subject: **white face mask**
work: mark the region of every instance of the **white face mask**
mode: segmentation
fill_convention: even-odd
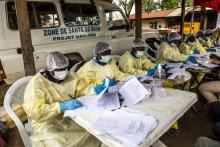
[[[101,58],[100,62],[105,63],[109,63],[111,59],[111,55],[107,55],[105,56],[101,56]]]
[[[53,77],[58,80],[64,80],[66,78],[68,71],[66,70],[64,71],[54,71],[54,76]]]
[[[136,57],[139,58],[143,56],[144,55],[144,51],[137,51],[135,54]]]

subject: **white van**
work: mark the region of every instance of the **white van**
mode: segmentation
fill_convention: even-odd
[[[66,55],[71,61],[72,66],[77,61],[73,61],[70,59],[79,60],[89,60],[94,54],[94,50],[95,44],[99,41],[105,41],[110,43],[112,47],[112,54],[120,55],[131,47],[132,40],[134,39],[134,30],[129,28],[129,21],[119,7],[111,3],[99,0],[28,0],[27,4],[29,16],[34,54],[35,64],[37,71],[45,67],[45,60],[48,53],[54,51],[59,51]],[[0,0],[0,81],[4,79],[9,84],[13,82],[24,75],[24,68],[17,22],[15,5],[13,0]],[[143,30],[143,39],[152,38],[158,38],[158,32],[154,30]]]

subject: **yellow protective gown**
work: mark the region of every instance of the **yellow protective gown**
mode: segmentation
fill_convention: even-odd
[[[142,76],[144,76],[146,72],[147,71],[153,68],[156,64],[152,63],[151,62],[144,54],[142,57],[138,58],[133,57],[130,52],[126,51],[128,52],[124,52],[126,53],[120,57],[119,64],[120,70],[131,75],[135,75],[138,74]]]
[[[220,28],[215,28],[214,30],[213,28],[212,35],[211,39],[212,39],[214,43],[217,43],[219,41],[220,35]]]
[[[112,59],[111,60],[108,64],[104,65],[104,66],[97,63],[92,59],[80,68],[77,72],[77,74],[80,80],[80,84],[77,86],[77,90],[80,94],[81,92],[81,96],[86,95],[95,95],[94,91],[93,90],[94,87],[99,85],[107,78],[112,79],[118,82],[125,81],[129,76],[129,75],[120,71],[116,63],[116,60]]]
[[[180,45],[179,49],[180,53],[184,54],[185,55],[189,55],[193,54],[194,50],[195,50],[195,46],[193,45],[191,46],[184,42]]]
[[[69,73],[66,78],[63,82],[59,84],[52,82],[47,79],[42,75],[38,72],[31,80],[28,84],[26,90],[25,90],[23,107],[28,116],[31,121],[32,128],[34,129],[34,140],[33,147],[96,147],[100,146],[100,142],[94,137],[85,130],[79,126],[73,121],[69,118],[63,118],[63,114],[60,109],[60,103],[71,99],[71,96],[75,98],[75,93],[78,82],[74,75]]]
[[[205,49],[199,42],[200,41],[195,41],[197,42],[193,45],[189,45],[186,43],[185,42],[181,44],[180,48],[179,46],[180,53],[187,55],[189,55],[194,54],[192,53],[196,50],[199,51],[201,55],[205,55],[206,54],[206,50]]]
[[[199,41],[200,40],[196,39],[196,45],[195,43],[196,49],[197,50],[199,51],[201,55],[205,55],[206,54],[206,50]]]
[[[198,38],[199,42],[201,43],[203,47],[208,48],[212,47],[214,43],[212,39],[208,38],[208,39],[206,42],[204,39],[200,38]]]
[[[178,48],[174,48],[169,45],[168,43],[164,42],[162,43],[161,43],[158,54],[157,55],[156,60],[156,64],[167,64],[165,63],[172,61],[170,62],[174,61],[175,62],[186,61],[188,56],[180,53]]]

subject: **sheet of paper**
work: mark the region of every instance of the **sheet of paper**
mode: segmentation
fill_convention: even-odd
[[[151,77],[146,76],[144,77],[139,81],[143,82],[147,80],[153,81],[154,79],[155,78]]]
[[[183,66],[183,62],[179,62],[181,63],[169,63],[167,64],[167,68],[178,68],[182,66]]]
[[[149,98],[151,94],[151,92],[144,87],[137,79],[138,78],[133,77],[124,84],[123,85],[120,89],[119,92],[121,95],[123,99],[124,97],[124,101],[122,105],[125,106],[130,106],[136,104],[145,98]]]
[[[213,68],[218,67],[218,65],[207,62],[209,61],[197,60],[198,63],[205,67],[209,68]]]
[[[120,105],[118,93],[105,93],[101,98],[93,96],[82,97],[77,100],[81,101],[84,105],[84,106],[73,110],[69,110],[65,111],[64,116],[65,117],[73,117],[88,114],[86,113],[97,112],[107,110],[114,110],[120,108]]]
[[[112,112],[113,111],[106,111],[94,122],[92,126],[99,132],[108,136],[113,137],[121,141],[121,142],[130,146],[136,146],[141,143],[144,139],[153,129],[157,126],[157,122],[155,118],[149,115],[147,115],[140,111],[134,110],[127,108],[123,108]]]
[[[183,67],[190,68],[197,70],[202,70],[207,69],[200,66],[197,64],[188,63],[183,65],[185,66]]]

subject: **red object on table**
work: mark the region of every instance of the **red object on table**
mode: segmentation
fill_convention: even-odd
[[[198,5],[202,7],[207,7],[211,8],[216,11],[220,12],[220,0],[194,0],[194,5],[197,6]]]

